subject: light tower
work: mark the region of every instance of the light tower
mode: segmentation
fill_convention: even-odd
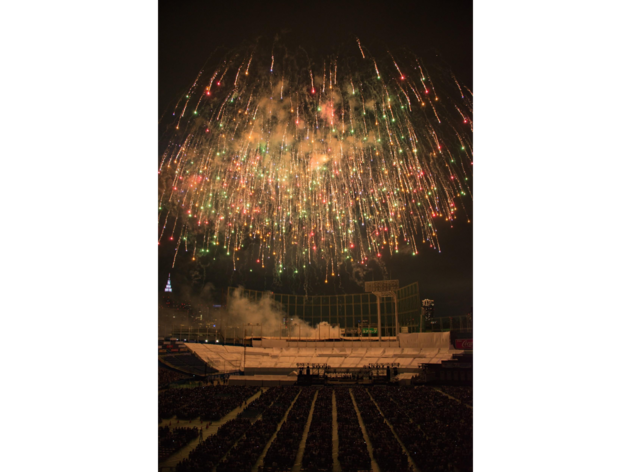
[[[434,309],[435,302],[433,301],[435,300],[425,299],[422,302],[422,310],[420,322],[420,331],[422,331],[422,321],[425,320],[431,325],[433,321]]]

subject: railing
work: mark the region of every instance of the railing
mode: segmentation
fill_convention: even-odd
[[[472,332],[472,319],[467,316],[460,316],[456,317],[435,317],[430,320],[423,320],[423,332],[442,332],[449,331]]]

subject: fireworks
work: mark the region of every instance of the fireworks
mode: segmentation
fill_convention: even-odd
[[[439,220],[453,223],[458,216],[468,219],[462,204],[470,195],[472,164],[472,94],[449,73],[433,72],[413,55],[388,55],[383,59],[374,58],[358,40],[355,54],[346,58],[332,57],[316,63],[304,54],[265,54],[251,50],[230,55],[213,67],[201,71],[187,93],[175,107],[168,145],[160,160],[159,241],[167,238],[176,242],[173,266],[183,249],[190,259],[221,253],[231,257],[234,264],[270,265],[277,274],[297,274],[313,266],[323,269],[326,278],[335,275],[342,263],[366,264],[369,259],[404,250],[415,256],[422,242],[439,249],[436,224]]]

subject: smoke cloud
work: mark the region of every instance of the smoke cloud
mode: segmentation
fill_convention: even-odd
[[[291,317],[282,311],[282,305],[272,299],[270,294],[266,293],[260,300],[251,300],[243,294],[242,286],[231,294],[227,316],[229,320],[228,324],[234,327],[245,328],[246,335],[260,336],[262,326],[262,336],[267,337],[291,336],[297,338],[318,338],[327,339],[340,337],[340,327],[334,327],[325,321],[313,327],[303,320],[295,316]]]

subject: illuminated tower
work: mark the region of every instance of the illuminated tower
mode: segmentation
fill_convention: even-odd
[[[434,300],[426,299],[422,301],[422,319],[429,323],[433,321],[434,311]]]
[[[164,292],[171,293],[172,293],[172,289],[171,284],[170,274],[169,273],[167,283]]]

